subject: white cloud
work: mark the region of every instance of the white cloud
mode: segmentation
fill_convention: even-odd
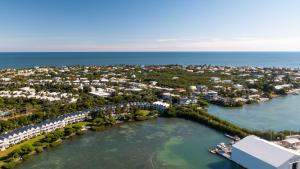
[[[178,40],[176,39],[158,39],[155,41],[160,42],[176,42]]]
[[[34,44],[34,42],[28,43],[10,43],[4,44],[0,43],[0,51],[300,51],[300,37],[278,38],[265,38],[245,36],[240,37],[224,39],[220,38],[216,38],[196,40],[181,38],[174,38],[160,39],[149,41],[122,42],[111,44],[101,43],[97,43],[89,41],[84,42],[84,41],[68,43],[55,42],[44,44],[40,42]]]
[[[155,41],[160,42],[177,42],[188,41],[192,41],[192,39],[187,38],[179,39],[173,38],[169,38],[163,39],[165,38],[161,39],[158,39]]]

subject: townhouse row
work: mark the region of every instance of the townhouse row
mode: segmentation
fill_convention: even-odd
[[[26,126],[18,128],[14,130],[0,135],[0,150],[2,151],[11,146],[19,143],[27,139],[37,136],[41,134],[45,134],[53,131],[57,129],[65,127],[66,125],[78,122],[83,121],[86,119],[89,114],[89,111],[82,111],[80,112],[76,112],[63,115],[51,120],[47,120],[41,123]]]
[[[87,111],[83,111],[71,113],[63,115],[51,120],[47,120],[41,123],[26,126],[18,128],[14,130],[0,135],[0,151],[2,151],[13,145],[17,144],[27,139],[37,136],[41,134],[45,134],[53,131],[57,129],[65,127],[66,125],[86,120],[90,113],[90,110],[85,110]],[[110,109],[114,109],[118,107],[125,107],[123,106],[132,107],[137,107],[143,109],[151,109],[155,110],[162,111],[166,109],[170,106],[168,103],[158,101],[153,103],[152,104],[147,102],[131,102],[126,104],[110,105],[100,107],[95,109],[95,110],[99,109],[104,110]]]

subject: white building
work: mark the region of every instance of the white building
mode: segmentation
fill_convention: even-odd
[[[184,105],[195,104],[197,103],[197,99],[191,99],[184,97],[186,98],[180,98],[179,103],[180,105]]]
[[[274,143],[267,141],[255,136],[248,136],[238,142],[232,146],[232,150],[231,159],[235,162],[248,169],[300,169],[300,154],[295,151],[283,147]]]
[[[159,111],[162,111],[168,108],[169,108],[170,104],[164,102],[158,101],[154,102],[153,101],[152,108]]]
[[[233,87],[238,90],[242,90],[244,88],[243,85],[239,84],[234,84]]]
[[[210,91],[207,92],[206,99],[211,101],[212,100],[216,100],[218,97],[218,92],[210,90]]]
[[[172,100],[173,97],[178,97],[179,99],[180,95],[177,95],[167,92],[163,93],[162,94],[162,99],[165,100],[170,100],[168,101]]]
[[[11,146],[19,143],[24,140],[29,139],[38,135],[48,133],[60,128],[62,128],[69,124],[85,120],[89,113],[89,111],[84,111],[80,112],[76,112],[63,115],[51,120],[48,120],[41,123],[26,126],[18,128],[14,130],[0,135],[0,151],[2,151]]]

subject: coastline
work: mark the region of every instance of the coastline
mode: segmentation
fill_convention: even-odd
[[[33,151],[28,154],[26,154],[25,158],[19,158],[9,163],[4,163],[6,156],[0,156],[1,161],[0,166],[1,168],[6,169],[13,168],[14,166],[19,164],[26,160],[30,157],[39,153],[49,148],[58,146],[64,143],[64,141],[73,137],[77,135],[83,135],[87,132],[100,132],[109,128],[119,126],[128,123],[138,122],[141,121],[154,119],[159,117],[168,118],[172,118],[172,117],[185,119],[191,121],[195,122],[215,130],[222,134],[229,134],[233,136],[237,136],[242,138],[248,135],[254,134],[261,137],[266,139],[270,139],[269,136],[269,132],[259,131],[254,131],[243,128],[226,121],[202,111],[195,109],[192,107],[186,106],[188,107],[170,107],[174,109],[163,113],[158,116],[152,116],[143,120],[138,120],[120,121],[113,124],[105,125],[101,125],[100,130],[96,130],[91,127],[93,125],[92,122],[80,122],[72,124],[66,127],[74,126],[80,123],[83,124],[80,132],[76,132],[66,137],[62,137],[49,145],[41,147],[43,148],[39,150],[37,148],[41,146],[34,147],[34,151]],[[24,144],[24,145],[29,143],[33,144],[43,139],[46,135],[40,135],[40,136],[27,140],[6,150],[11,152],[15,149],[19,147]],[[287,131],[283,131],[281,132],[272,132],[274,137],[282,139],[286,135],[291,133]],[[59,130],[64,130],[65,128],[59,129],[48,134],[56,133]],[[178,113],[173,114],[171,112],[175,110]],[[292,131],[293,134],[300,133]],[[10,153],[6,152],[7,156]],[[181,111],[186,110],[188,111]]]
[[[120,126],[124,124],[130,123],[139,122],[147,120],[151,120],[159,117],[157,116],[152,116],[143,120],[135,120],[123,121],[119,121],[114,124],[108,125],[103,125],[101,129],[100,130],[96,130],[91,127],[94,123],[86,121],[82,122],[79,122],[71,124],[63,128],[58,129],[52,132],[34,137],[24,141],[9,148],[3,151],[0,151],[0,168],[5,169],[9,169],[13,168],[17,165],[18,165],[24,161],[35,155],[37,155],[42,152],[47,150],[47,149],[56,147],[62,144],[64,144],[64,141],[72,138],[78,136],[85,135],[87,131],[88,132],[100,132],[108,129],[112,127],[115,127]],[[34,150],[28,154],[26,154],[25,158],[21,157],[23,158],[16,159],[7,163],[7,162],[4,161],[7,160],[9,154],[15,150],[25,145],[32,145],[32,147],[35,142],[38,142],[45,138],[46,135],[49,134],[55,133],[57,131],[63,130],[69,127],[71,127],[79,124],[83,125],[81,127],[80,132],[75,132],[68,136],[65,136],[54,142],[49,146],[34,146]],[[37,149],[37,148],[43,148],[38,150]]]

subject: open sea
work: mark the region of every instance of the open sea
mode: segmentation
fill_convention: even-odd
[[[195,64],[193,65],[202,64],[237,66],[248,66],[271,67],[285,67],[300,68],[300,52],[33,52],[22,52],[10,53],[5,52],[0,54],[0,68],[20,68],[38,66],[54,66],[77,65],[105,65],[128,64],[132,65],[135,64],[145,65],[158,64],[179,64],[186,65]]]

